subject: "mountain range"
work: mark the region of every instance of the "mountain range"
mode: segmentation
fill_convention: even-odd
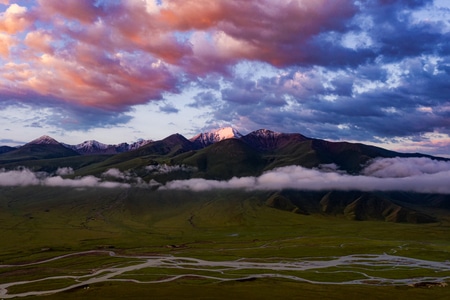
[[[96,141],[87,141],[77,145],[63,144],[48,136],[43,136],[17,148],[9,147],[0,147],[0,170],[16,170],[20,167],[34,171],[55,174],[62,168],[70,169],[65,178],[81,178],[88,176],[99,178],[111,177],[115,181],[125,181],[131,178],[139,178],[139,182],[166,184],[173,181],[199,178],[220,181],[225,181],[234,178],[255,178],[269,171],[288,166],[299,166],[309,169],[331,168],[333,172],[337,171],[352,175],[359,175],[368,163],[378,158],[428,158],[434,161],[449,161],[449,159],[417,153],[402,153],[360,143],[334,142],[307,137],[298,133],[280,133],[265,129],[256,130],[246,135],[241,134],[233,128],[222,128],[218,130],[199,134],[190,139],[176,133],[161,140],[141,140],[131,144],[106,145]],[[304,215],[313,214],[339,215],[354,220],[368,220],[375,219],[396,222],[410,222],[417,223],[437,221],[434,211],[438,211],[437,215],[446,215],[450,206],[450,195],[440,194],[401,192],[327,191],[306,192],[301,190],[291,191],[285,190],[271,191],[263,201],[264,205],[272,208]]]
[[[124,142],[117,144],[105,144],[95,140],[88,140],[78,144],[72,145],[64,143],[60,143],[48,135],[45,135],[31,141],[25,145],[61,145],[82,155],[105,154],[116,154],[135,150],[154,141],[152,140],[146,140],[142,139],[130,144]],[[189,140],[194,143],[196,148],[202,148],[222,140],[232,138],[241,138],[242,136],[237,130],[231,127],[226,127],[198,134]],[[21,147],[0,146],[0,154],[16,150]]]
[[[86,170],[93,171],[87,166],[95,167],[96,172],[103,172],[107,168],[116,167],[122,170],[128,166],[134,169],[150,164],[164,163],[169,164],[183,164],[197,168],[200,177],[219,179],[228,179],[234,176],[255,176],[264,171],[283,166],[296,165],[312,168],[325,164],[335,164],[342,170],[352,173],[359,172],[364,164],[369,160],[378,157],[428,157],[440,160],[445,159],[418,153],[402,153],[358,143],[338,142],[333,142],[307,137],[298,133],[282,133],[264,129],[256,130],[244,136],[232,127],[227,127],[199,134],[189,139],[177,133],[158,141],[148,140],[139,140],[131,144],[125,143],[110,145],[91,140],[75,145],[61,143],[46,135],[38,138],[18,148],[4,146],[0,147],[0,166],[7,169],[20,165],[29,166],[36,170],[51,170],[55,162],[61,162],[77,170],[81,165]],[[74,161],[74,166],[69,164]]]

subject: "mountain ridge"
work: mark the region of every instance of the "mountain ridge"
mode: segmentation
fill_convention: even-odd
[[[223,127],[218,129],[200,133],[188,139],[178,133],[173,134],[160,140],[140,139],[130,144],[126,142],[122,142],[118,144],[105,144],[96,140],[87,140],[78,144],[68,144],[60,142],[48,135],[44,135],[29,142],[21,146],[13,147],[0,145],[1,148],[0,155],[9,152],[19,149],[26,145],[47,145],[51,144],[55,145],[59,144],[82,155],[111,154],[117,154],[132,151],[140,148],[149,144],[162,141],[172,136],[177,135],[181,136],[193,144],[195,149],[201,149],[227,139],[239,139],[243,141],[259,151],[272,151],[281,149],[294,142],[312,141],[314,149],[328,148],[328,151],[336,152],[336,149],[345,144],[351,148],[355,148],[378,149],[373,151],[388,153],[398,153],[404,156],[417,156],[434,157],[440,159],[446,159],[446,158],[426,154],[418,153],[399,152],[375,146],[368,145],[361,143],[355,143],[343,141],[329,141],[315,138],[307,137],[299,133],[289,133],[277,132],[267,129],[261,129],[255,130],[245,135],[241,134],[239,131],[232,127]]]
[[[97,174],[113,167],[123,170],[127,168],[145,168],[146,164],[186,164],[201,171],[196,176],[205,176],[212,179],[229,179],[233,176],[257,176],[265,171],[284,166],[297,165],[308,168],[315,168],[325,164],[334,164],[342,170],[352,174],[358,173],[369,160],[379,157],[389,158],[394,157],[425,157],[441,160],[449,159],[418,153],[402,153],[360,143],[334,142],[307,137],[299,133],[284,133],[276,132],[266,129],[259,129],[244,136],[230,126],[216,130],[200,134],[188,139],[177,133],[158,141],[148,140],[140,140],[131,144],[124,143],[115,145],[108,145],[92,140],[75,145],[63,144],[48,136],[43,136],[32,141],[19,148],[5,148],[4,153],[0,153],[0,166],[11,168],[19,162],[24,162],[38,169],[43,168],[44,162],[38,164],[31,162],[49,159],[82,156],[76,159],[76,166],[83,166],[83,174],[89,174],[91,165],[96,161],[95,173]],[[82,158],[97,155],[95,159]]]
[[[83,155],[102,154],[116,154],[131,151],[146,145],[147,144],[152,142],[152,140],[145,140],[141,139],[137,141],[130,144],[123,142],[119,144],[106,144],[99,142],[95,140],[88,140],[76,145],[63,144],[64,146],[73,150]]]

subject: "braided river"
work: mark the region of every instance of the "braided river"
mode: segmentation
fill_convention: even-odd
[[[291,259],[241,259],[229,261],[212,261],[195,258],[171,256],[122,255],[112,251],[98,251],[94,250],[63,255],[40,261],[24,264],[0,265],[0,268],[10,268],[19,269],[32,266],[37,267],[60,260],[85,255],[91,255],[108,256],[116,258],[131,259],[125,263],[119,260],[117,265],[89,270],[86,274],[78,275],[49,276],[36,279],[4,283],[0,282],[0,299],[8,299],[22,297],[54,294],[78,288],[88,288],[92,284],[117,281],[147,284],[155,284],[190,278],[200,278],[215,281],[237,281],[254,280],[262,278],[277,278],[314,284],[389,285],[410,285],[424,283],[445,285],[450,279],[450,261],[438,262],[384,254],[379,255],[369,254],[350,255],[339,257],[322,257]],[[60,288],[32,290],[11,293],[9,289],[32,284],[39,284],[45,287],[48,282],[67,280],[67,285]],[[301,274],[307,272],[313,272],[320,275],[313,280]],[[418,269],[426,271],[427,276],[416,276],[407,274],[414,274]],[[402,271],[403,276],[386,276],[391,272]],[[139,278],[144,270],[146,275],[151,274],[153,279]],[[323,281],[318,279],[321,274],[326,274]],[[333,280],[326,280],[332,274]],[[163,274],[160,270],[167,270]]]

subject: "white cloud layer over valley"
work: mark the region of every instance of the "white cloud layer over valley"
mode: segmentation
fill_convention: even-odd
[[[169,181],[164,186],[152,180],[148,184],[131,172],[122,172],[117,169],[111,169],[103,173],[101,177],[89,176],[74,178],[65,178],[63,177],[74,173],[70,168],[60,168],[53,174],[32,171],[28,169],[6,170],[0,170],[0,186],[28,186],[33,185],[50,186],[116,188],[145,187],[153,187],[159,185],[159,189],[170,189],[200,191],[219,189],[269,190],[291,189],[313,191],[328,190],[392,191],[450,194],[450,161],[440,161],[427,158],[380,158],[371,161],[362,171],[360,175],[350,175],[340,170],[334,165],[325,165],[317,169],[309,169],[299,166],[287,166],[268,171],[257,177],[235,177],[227,181],[210,180],[199,178]],[[160,169],[168,172],[178,170],[192,170],[182,166],[175,166],[171,167],[163,165]]]

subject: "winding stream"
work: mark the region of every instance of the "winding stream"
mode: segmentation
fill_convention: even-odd
[[[421,282],[444,282],[450,280],[450,261],[438,262],[384,254],[380,255],[364,254],[335,257],[312,258],[278,262],[263,262],[244,259],[229,261],[209,261],[196,258],[168,256],[134,256],[120,255],[112,251],[86,251],[64,255],[41,261],[26,264],[14,265],[0,265],[0,268],[17,268],[43,264],[73,256],[91,254],[108,255],[122,258],[137,259],[132,265],[110,267],[99,269],[86,275],[74,276],[69,275],[48,277],[34,280],[0,283],[0,298],[5,299],[58,293],[76,288],[85,287],[95,283],[110,281],[123,281],[153,284],[172,281],[185,277],[196,277],[220,281],[231,281],[261,278],[283,278],[296,281],[318,284],[359,284],[382,285],[406,285]],[[61,279],[73,279],[76,283],[62,288],[43,291],[31,291],[14,294],[8,293],[8,288],[15,286],[45,281],[59,280]],[[330,282],[309,280],[292,274],[285,271],[312,271],[319,273],[331,273],[350,272],[357,274],[360,279]],[[137,271],[146,268],[162,268],[184,270],[188,270],[187,274],[175,275],[167,275],[156,280],[148,281],[142,281],[134,278],[130,279],[122,277],[126,272],[128,277],[133,277],[132,271]],[[425,269],[432,271],[437,276],[429,277],[399,278],[394,279],[374,276],[367,273],[373,272],[375,267],[384,271],[404,269],[408,270]],[[242,270],[258,270],[257,273],[243,276],[232,272]],[[199,270],[203,273],[210,271],[211,275],[198,274]],[[325,270],[334,267],[333,271]]]

